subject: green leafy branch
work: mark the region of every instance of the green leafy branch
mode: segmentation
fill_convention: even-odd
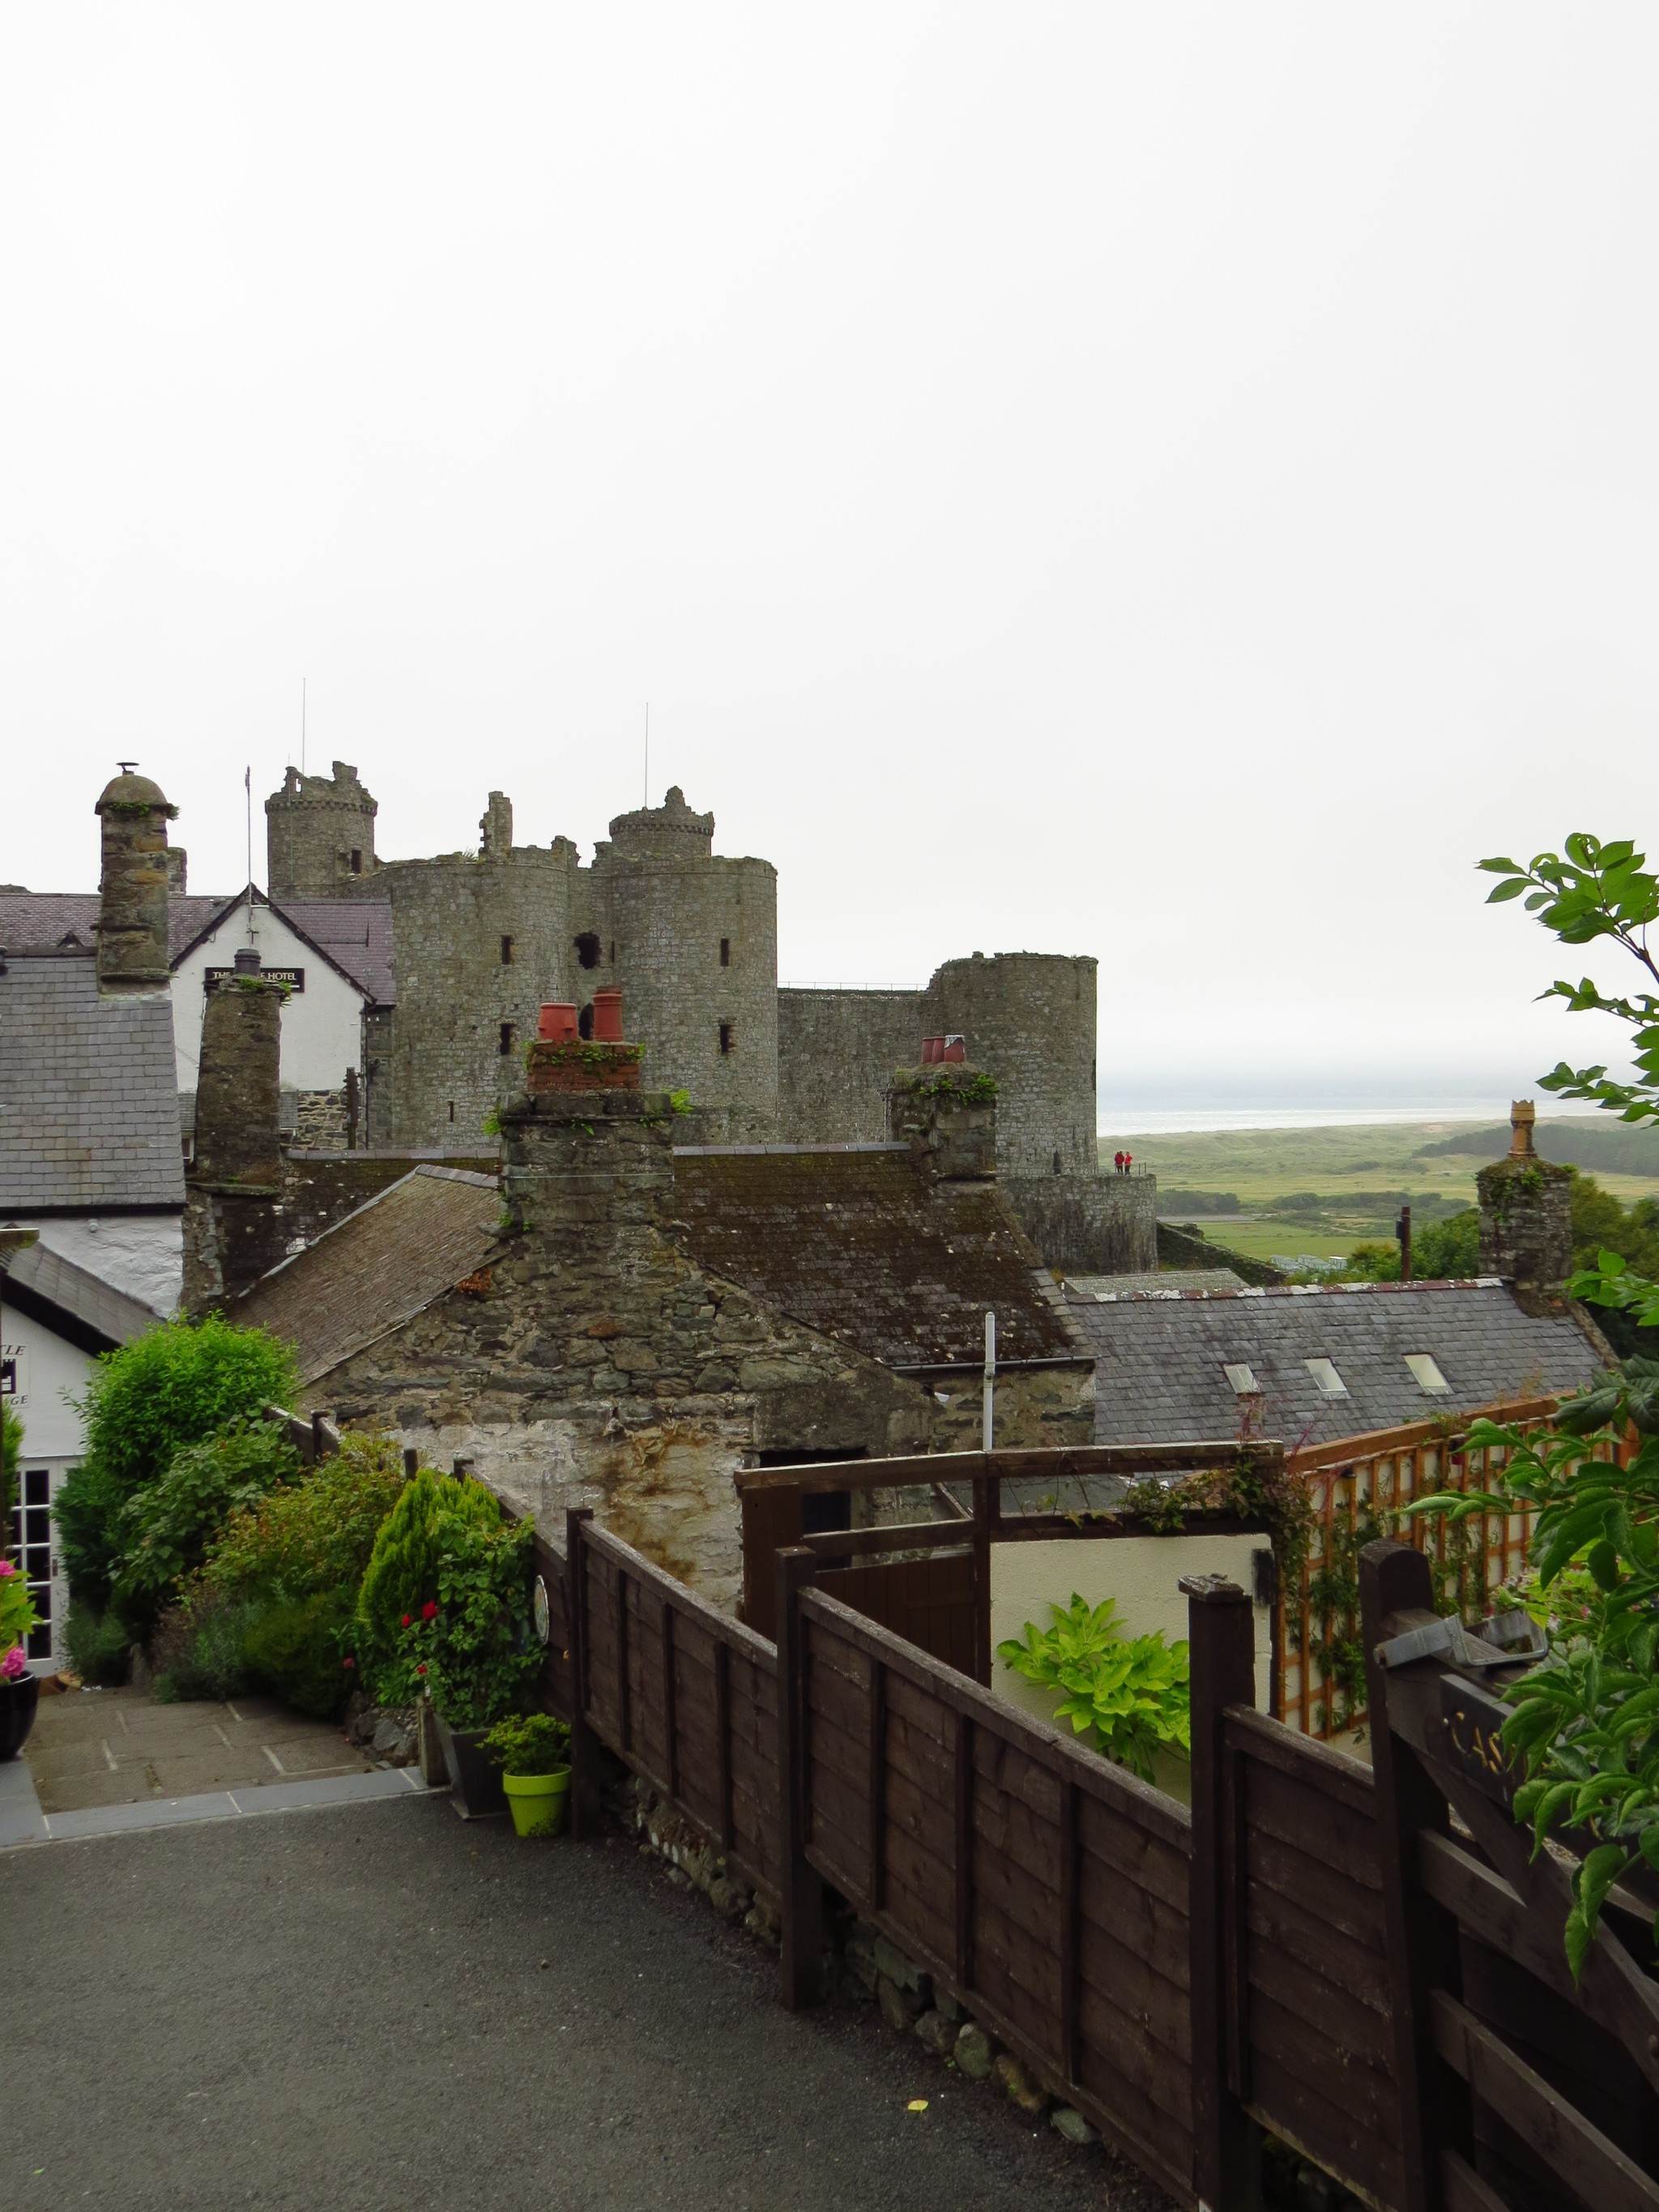
[[[1488,903],[1504,902],[1525,896],[1525,908],[1565,945],[1584,945],[1607,938],[1620,946],[1659,985],[1659,969],[1647,943],[1647,929],[1659,916],[1659,877],[1645,872],[1645,857],[1627,840],[1604,844],[1587,832],[1568,836],[1562,854],[1543,853],[1525,865],[1499,855],[1480,861],[1480,869],[1502,878],[1489,895]],[[1588,975],[1576,984],[1559,979],[1540,996],[1562,998],[1572,1012],[1599,1012],[1626,1023],[1633,1029],[1632,1053],[1641,1079],[1627,1085],[1609,1079],[1604,1064],[1574,1070],[1565,1060],[1540,1079],[1541,1087],[1565,1097],[1589,1101],[1632,1122],[1659,1117],[1659,993],[1643,989],[1630,996],[1606,993]]]
[[[1154,1756],[1160,1747],[1190,1753],[1188,1646],[1184,1641],[1169,1645],[1160,1632],[1129,1639],[1115,1623],[1115,1602],[1109,1598],[1093,1608],[1075,1592],[1068,1607],[1050,1605],[1051,1624],[1046,1630],[1027,1622],[1021,1639],[1008,1639],[997,1646],[997,1657],[1021,1677],[1062,1694],[1054,1717],[1070,1721],[1075,1734],[1091,1732],[1103,1753],[1149,1782],[1154,1779]]]

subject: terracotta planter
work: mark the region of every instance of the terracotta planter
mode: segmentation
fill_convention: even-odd
[[[465,1819],[497,1816],[507,1813],[507,1806],[498,1765],[481,1747],[485,1729],[454,1730],[439,1716],[434,1716],[450,1778],[452,1792],[457,1808]]]
[[[0,1684],[0,1761],[10,1760],[21,1751],[33,1724],[39,1701],[39,1681],[27,1672],[13,1680]]]

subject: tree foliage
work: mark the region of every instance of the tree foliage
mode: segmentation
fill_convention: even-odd
[[[248,1506],[299,1473],[299,1456],[284,1435],[271,1423],[239,1422],[205,1441],[179,1450],[162,1475],[137,1490],[120,1508],[114,1522],[111,1604],[132,1639],[144,1640],[165,1603],[185,1577],[194,1572],[231,1513]]]

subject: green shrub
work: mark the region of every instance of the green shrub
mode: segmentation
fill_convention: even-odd
[[[239,1424],[178,1453],[162,1476],[136,1491],[118,1510],[114,1525],[111,1604],[136,1639],[146,1639],[167,1598],[198,1565],[232,1511],[244,1509],[300,1472],[299,1456],[283,1432],[268,1422]]]
[[[65,1644],[73,1668],[85,1684],[96,1686],[115,1686],[125,1682],[129,1668],[130,1640],[115,1613],[100,1613],[84,1600],[77,1598],[70,1603],[65,1624]]]
[[[259,1611],[256,1605],[228,1602],[198,1583],[184,1602],[172,1607],[159,1623],[151,1644],[155,1695],[164,1702],[192,1699],[225,1700],[246,1692],[252,1681],[245,1650],[246,1638]]]
[[[1115,1601],[1109,1599],[1091,1609],[1083,1597],[1074,1593],[1068,1608],[1050,1605],[1051,1624],[1045,1631],[1026,1623],[1023,1640],[1009,1639],[997,1646],[997,1656],[1011,1670],[1039,1685],[1064,1693],[1054,1717],[1070,1720],[1076,1734],[1092,1730],[1099,1749],[1147,1781],[1154,1779],[1154,1755],[1160,1747],[1190,1753],[1188,1647],[1184,1640],[1170,1646],[1160,1632],[1129,1640],[1115,1624]]]
[[[216,1315],[198,1324],[170,1322],[99,1358],[79,1408],[86,1420],[87,1448],[82,1464],[69,1476],[54,1506],[59,1553],[74,1590],[101,1608],[107,1598],[115,1570],[114,1517],[137,1490],[163,1474],[180,1450],[240,1420],[257,1419],[267,1403],[288,1401],[296,1384],[289,1348],[260,1330],[235,1328]]]
[[[408,1485],[377,1539],[357,1607],[356,1662],[372,1695],[383,1705],[405,1705],[424,1692],[452,1727],[483,1728],[520,1707],[540,1665],[541,1655],[531,1635],[529,1600],[533,1524],[503,1522],[496,1501],[481,1486],[422,1472]]]
[[[526,1777],[550,1775],[568,1765],[571,1730],[567,1724],[544,1712],[501,1719],[484,1737],[483,1746],[506,1773]]]
[[[447,1530],[462,1522],[485,1528],[500,1525],[500,1505],[481,1485],[422,1469],[405,1484],[376,1535],[363,1577],[357,1607],[357,1659],[368,1672],[392,1662],[400,1650],[404,1623],[439,1596],[439,1559]],[[408,1697],[385,1701],[407,1703]]]
[[[203,1571],[204,1580],[225,1595],[271,1594],[298,1599],[338,1589],[355,1599],[374,1550],[376,1536],[406,1485],[400,1451],[392,1438],[348,1432],[337,1455],[303,1473],[300,1479],[234,1512],[211,1546]]]
[[[249,1671],[255,1680],[295,1710],[324,1720],[338,1715],[351,1680],[343,1666],[343,1644],[352,1620],[350,1593],[334,1589],[297,1600],[280,1600],[256,1608],[242,1644]]]
[[[17,1471],[24,1425],[5,1408],[3,1401],[0,1401],[0,1542],[9,1543],[13,1513],[17,1502]]]

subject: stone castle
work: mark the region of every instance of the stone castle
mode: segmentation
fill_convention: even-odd
[[[1149,1179],[1100,1175],[1096,1138],[1096,967],[1093,957],[1018,953],[948,960],[920,991],[778,987],[775,868],[767,860],[715,854],[713,814],[696,812],[673,787],[662,805],[619,814],[585,866],[572,840],[517,846],[508,798],[490,793],[477,851],[386,862],[374,850],[377,804],[352,766],[336,762],[328,778],[294,769],[266,803],[269,892],[272,901],[368,899],[390,906],[395,978],[393,998],[365,1014],[363,1135],[373,1149],[471,1146],[516,1088],[544,1001],[574,1002],[586,1036],[596,989],[620,988],[651,1088],[688,1093],[710,1135],[729,1145],[882,1142],[893,1071],[917,1064],[924,1036],[961,1036],[969,1060],[997,1079],[1000,1180],[1049,1266],[1120,1273],[1156,1267],[1155,1188]]]

